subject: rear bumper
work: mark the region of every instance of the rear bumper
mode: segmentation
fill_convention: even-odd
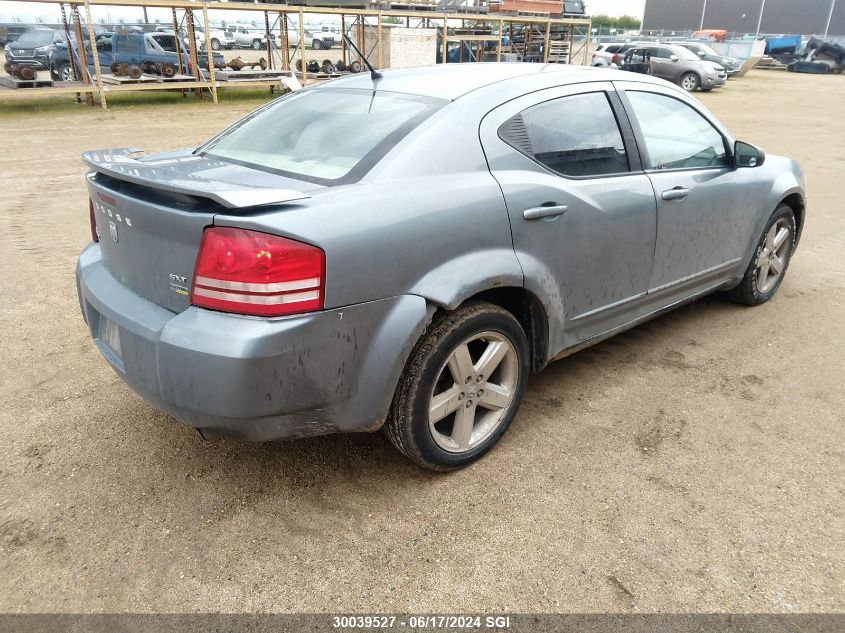
[[[208,436],[222,435],[254,440],[269,440],[343,432],[376,430],[384,422],[402,367],[426,323],[426,301],[419,296],[407,295],[305,315],[273,319],[234,316],[193,307],[177,315],[137,295],[118,282],[103,265],[99,244],[91,244],[81,254],[77,268],[77,286],[83,315],[99,350],[125,382],[144,399]]]

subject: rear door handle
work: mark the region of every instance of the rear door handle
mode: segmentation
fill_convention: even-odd
[[[688,196],[690,192],[689,189],[678,186],[672,189],[667,190],[663,191],[662,196],[662,200],[682,200]]]
[[[525,220],[534,220],[559,216],[565,213],[569,208],[565,205],[551,205],[547,206],[542,206],[525,209],[523,215]]]

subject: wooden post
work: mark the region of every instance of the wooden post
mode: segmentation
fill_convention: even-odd
[[[304,42],[305,38],[304,25],[304,12],[301,7],[299,10],[299,47],[302,72],[302,83],[303,87],[307,85],[308,79],[307,63],[304,52],[305,50]]]
[[[208,19],[207,2],[204,1],[202,6],[205,38],[205,44],[208,67],[209,78],[211,83],[211,90],[213,103],[218,103],[217,87],[215,77],[215,68],[213,58],[213,52],[210,40],[210,28]]]
[[[88,0],[84,0],[85,16],[95,70],[96,82],[101,105],[102,109],[107,109],[107,106],[103,87],[101,70],[98,52],[96,45],[96,38],[91,19],[89,4]],[[87,58],[84,63],[87,65]]]
[[[273,69],[272,41],[271,37],[268,12],[264,11],[265,30],[265,34],[267,41],[268,69]]]
[[[87,65],[87,56],[85,52],[84,41],[81,26],[81,20],[78,9],[78,5],[71,4],[71,10],[72,20],[77,41],[77,60],[80,66],[81,81],[88,84],[93,84],[93,80],[90,76]],[[90,106],[94,105],[93,93],[86,92],[86,104]],[[72,49],[69,41],[69,55],[73,65],[73,55],[70,54]],[[96,48],[93,49],[92,55],[96,53]]]
[[[377,25],[377,69],[380,70],[384,68],[383,57],[383,41],[382,18],[382,13],[383,12],[379,11],[377,17],[378,22]]]
[[[544,63],[548,63],[549,59],[550,33],[551,25],[550,21],[546,23],[546,29],[544,41],[544,46],[543,59]]]
[[[447,64],[447,51],[448,43],[447,39],[448,35],[448,19],[444,16],[443,30],[441,40],[441,44],[442,48],[441,53],[442,63]]]
[[[365,30],[364,19],[363,15],[359,14],[357,18],[357,44],[359,51],[365,52]],[[359,55],[358,57],[360,65],[364,66],[364,59],[362,55]]]
[[[282,53],[281,57],[283,70],[290,70],[289,49],[289,40],[287,18],[287,14],[279,11],[279,18],[281,26],[280,30],[281,32],[281,45]]]
[[[503,29],[504,23],[502,18],[500,16],[499,21],[499,26],[498,30],[499,36],[497,48],[497,54],[496,61],[501,62],[502,49]]]
[[[345,14],[341,14],[341,30],[342,36],[341,40],[342,48],[342,60],[344,64],[348,63],[347,53],[346,30]]]
[[[185,9],[185,16],[186,28],[188,36],[189,55],[193,74],[196,82],[200,82],[201,78],[196,47],[193,10],[191,9]],[[195,95],[198,99],[202,100],[202,89],[198,87],[195,90]]]
[[[175,7],[172,10],[172,19],[175,41],[175,45],[177,57],[177,72],[181,75],[183,72],[181,39],[179,33],[178,22]]]
[[[589,43],[591,35],[591,19],[586,29],[585,38],[585,42],[583,48],[583,65],[585,66],[589,65]]]

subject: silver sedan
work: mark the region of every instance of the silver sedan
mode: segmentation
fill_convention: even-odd
[[[92,242],[81,254],[76,275],[82,311],[97,347],[120,376],[148,401],[209,437],[224,435],[261,440],[383,428],[398,450],[423,466],[444,471],[469,464],[494,446],[515,418],[529,375],[558,359],[716,290],[751,306],[769,301],[784,278],[805,219],[804,179],[797,163],[737,140],[708,110],[681,89],[657,78],[615,71],[532,64],[450,64],[353,76],[287,95],[266,105],[199,147],[148,156],[130,149],[87,152]]]

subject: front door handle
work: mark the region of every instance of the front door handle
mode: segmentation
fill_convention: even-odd
[[[662,200],[677,200],[679,201],[685,199],[690,193],[689,189],[679,186],[672,189],[667,190],[663,191],[662,196]]]
[[[565,213],[569,208],[565,205],[546,205],[542,206],[525,209],[523,215],[525,220],[534,220],[559,216]]]

